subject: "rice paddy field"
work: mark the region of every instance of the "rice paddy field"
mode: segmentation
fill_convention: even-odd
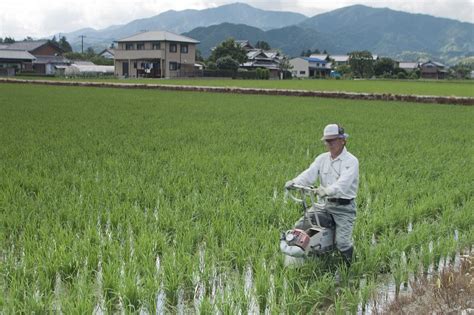
[[[356,312],[371,299],[382,278],[390,276],[398,287],[419,272],[433,272],[439,265],[455,261],[456,253],[470,251],[474,241],[474,148],[473,107],[386,102],[267,96],[9,84],[0,84],[0,313],[69,313],[244,314],[287,314]],[[285,268],[279,249],[279,233],[291,227],[301,214],[301,209],[285,197],[283,184],[308,166],[325,148],[319,140],[324,126],[333,122],[340,122],[349,134],[348,149],[360,160],[360,182],[354,239],[357,258],[349,270],[342,268],[337,254],[311,261],[298,268]],[[334,274],[338,269],[343,280],[336,284]]]

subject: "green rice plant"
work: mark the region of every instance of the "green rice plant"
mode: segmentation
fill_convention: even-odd
[[[233,314],[258,308],[260,313],[312,313],[327,309],[333,312],[351,312],[367,301],[384,275],[394,273],[398,283],[404,283],[417,269],[436,271],[436,264],[473,245],[473,231],[472,148],[471,107],[247,95],[216,94],[0,84],[0,226],[0,302],[5,313],[38,312],[90,313],[99,307],[108,313],[141,312],[188,313],[192,312]],[[351,135],[347,146],[360,160],[360,186],[354,236],[356,258],[350,270],[340,267],[340,257],[336,254],[308,261],[298,268],[286,269],[278,247],[280,233],[293,225],[301,215],[301,209],[284,196],[282,185],[308,166],[324,149],[319,140],[322,128],[329,122],[341,122]],[[336,271],[341,271],[343,280],[338,287],[333,280]]]

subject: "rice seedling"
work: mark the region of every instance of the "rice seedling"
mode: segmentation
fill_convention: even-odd
[[[394,276],[398,289],[421,269],[433,275],[444,265],[455,264],[460,253],[473,245],[474,202],[472,188],[474,173],[472,165],[474,131],[470,127],[473,108],[467,107],[262,96],[211,94],[0,84],[0,214],[0,304],[5,313],[34,312],[80,313],[207,314],[263,313],[268,314],[308,313],[324,310],[353,312],[368,304],[373,291],[385,275]],[[334,121],[342,123],[351,134],[348,145],[361,162],[357,220],[354,230],[356,260],[349,270],[341,269],[339,255],[324,257],[292,269],[286,268],[278,246],[280,232],[291,227],[301,214],[301,209],[285,197],[282,184],[309,165],[316,155],[324,150],[318,140],[323,126]],[[334,281],[335,270],[341,271],[343,281],[337,286]]]

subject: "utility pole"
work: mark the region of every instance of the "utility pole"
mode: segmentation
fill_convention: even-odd
[[[87,36],[83,35],[80,35],[79,37],[81,37],[81,53],[83,53],[83,38]]]

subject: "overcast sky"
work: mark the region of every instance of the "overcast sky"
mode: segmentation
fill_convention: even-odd
[[[103,0],[50,0],[46,1],[34,0],[2,0],[0,4],[0,37],[11,36],[20,41],[27,36],[38,38],[61,32],[70,32],[86,27],[100,29],[111,25],[124,24],[138,18],[150,17],[168,10],[201,9],[237,2],[247,3],[255,7],[269,10],[298,12],[308,16],[355,4],[362,4],[374,7],[386,7],[397,10],[415,13],[423,13],[435,16],[455,19],[466,22],[474,23],[474,0],[362,0],[358,1],[348,0],[285,0],[281,1],[263,0],[209,0],[205,1],[199,0]]]

